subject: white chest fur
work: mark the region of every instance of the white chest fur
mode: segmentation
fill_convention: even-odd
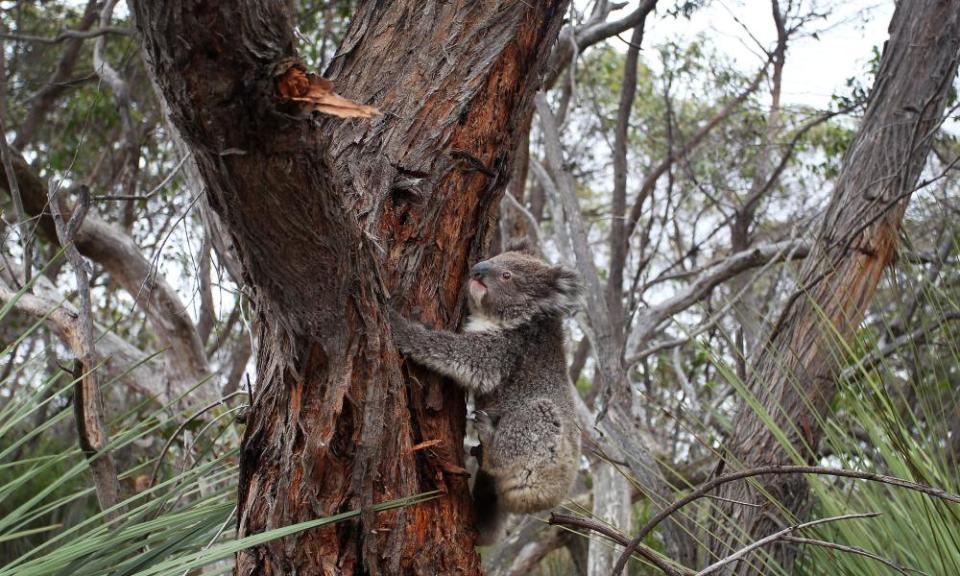
[[[498,331],[502,329],[501,325],[485,317],[477,315],[471,315],[463,329],[463,332],[487,332]]]

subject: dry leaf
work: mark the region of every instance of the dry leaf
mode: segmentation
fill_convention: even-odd
[[[280,96],[287,100],[300,103],[306,111],[313,111],[345,118],[352,117],[360,117],[367,118],[380,113],[376,108],[360,104],[342,97],[334,92],[332,82],[315,74],[307,72],[299,63],[290,66],[278,77],[277,88]]]

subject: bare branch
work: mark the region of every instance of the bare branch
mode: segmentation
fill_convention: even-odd
[[[584,529],[592,531],[602,535],[621,546],[626,546],[630,544],[630,540],[623,535],[606,524],[589,518],[553,513],[548,520],[550,524]],[[669,576],[675,576],[694,575],[693,571],[684,567],[675,567],[668,563],[667,559],[663,558],[655,551],[641,544],[636,551],[640,556]]]
[[[577,266],[585,285],[585,298],[589,320],[588,333],[595,350],[602,388],[601,405],[597,421],[609,442],[606,448],[612,453],[623,454],[632,473],[649,492],[652,502],[657,506],[665,505],[669,497],[668,486],[650,451],[651,444],[639,441],[643,435],[637,425],[638,420],[633,417],[636,399],[627,377],[622,358],[622,342],[613,330],[609,320],[609,312],[589,245],[585,226],[577,201],[572,178],[563,168],[563,160],[556,120],[542,92],[536,96],[535,103],[540,120],[547,160],[554,175],[554,190],[562,204]],[[667,540],[668,549],[673,556],[686,557],[688,539],[677,518],[671,526]],[[537,161],[531,161],[531,168],[546,182],[551,180]],[[556,228],[564,228],[564,221],[557,221]]]
[[[821,540],[802,537],[790,536],[786,536],[780,539],[785,542],[804,545],[810,545],[828,548],[873,559],[906,576],[911,572],[922,574],[928,573],[914,569],[906,569],[883,557],[858,547],[839,544]]]
[[[697,572],[695,576],[706,576],[715,572],[725,565],[737,561],[741,559],[754,550],[778,540],[795,531],[804,529],[827,523],[852,519],[862,519],[875,517],[881,515],[878,513],[865,513],[861,514],[850,514],[820,519],[794,525],[772,534],[754,542],[749,545]]]
[[[6,138],[6,128],[4,119],[0,117],[0,156],[6,177],[8,189],[12,198],[18,222],[20,234],[20,242],[23,253],[23,266],[25,283],[30,283],[33,266],[32,262],[33,254],[33,236],[24,207],[19,183],[13,167],[12,153]],[[2,42],[0,42],[0,52],[5,50]]]
[[[81,39],[73,38],[67,38],[64,42],[63,51],[57,64],[56,68],[45,85],[32,97],[33,105],[17,129],[17,133],[12,146],[18,150],[23,150],[34,138],[38,128],[59,97],[66,91],[70,77],[78,61],[83,43]],[[76,32],[82,32],[88,30],[97,19],[98,0],[88,0],[82,17],[77,26]],[[46,195],[45,187],[42,195]]]
[[[925,343],[928,337],[948,323],[960,320],[960,312],[954,311],[942,311],[934,321],[911,332],[900,336],[882,347],[874,349],[855,364],[845,369],[841,374],[841,378],[850,378],[856,375],[871,371],[900,349],[909,346],[919,346]]]
[[[631,337],[636,347],[640,347],[650,340],[662,322],[674,315],[693,306],[711,293],[717,286],[747,270],[773,263],[806,257],[810,249],[810,243],[802,240],[788,240],[780,242],[759,246],[734,254],[714,265],[703,273],[691,284],[682,291],[658,305],[643,310],[637,321],[637,326]],[[650,353],[642,353],[630,358],[627,363],[631,365]]]
[[[148,359],[146,354],[115,334],[97,325],[97,347],[101,354],[102,365],[112,376],[119,377],[121,382],[132,392],[147,397],[156,397],[162,405],[169,401],[165,390],[165,379],[160,366]],[[79,314],[56,289],[46,277],[38,276],[35,280],[31,293],[18,293],[12,290],[0,278],[0,302],[11,302],[16,300],[16,309],[37,319],[42,319],[71,350],[75,348],[75,341],[80,333]]]
[[[51,182],[49,192],[50,208],[59,239],[74,270],[80,301],[79,332],[73,340],[73,351],[77,359],[74,376],[80,380],[74,391],[74,403],[80,444],[90,464],[101,509],[107,512],[107,517],[114,520],[122,511],[114,508],[120,497],[119,481],[112,457],[107,448],[109,441],[104,421],[103,404],[99,383],[97,354],[95,349],[88,267],[73,243],[74,235],[81,225],[89,202],[89,192],[81,188],[79,205],[68,222],[64,222],[56,196],[59,186]]]
[[[669,155],[651,171],[647,175],[642,183],[625,225],[625,236],[627,240],[631,237],[640,219],[643,206],[662,175],[677,161],[684,158],[693,152],[715,128],[725,121],[730,115],[740,107],[747,98],[757,90],[765,77],[772,60],[768,59],[764,66],[756,74],[750,84],[728,103],[695,134],[687,143]]]
[[[96,200],[145,200],[149,199],[165,188],[181,170],[181,169],[192,156],[188,153],[183,155],[175,166],[163,179],[159,184],[146,194],[140,195],[101,195],[94,198]]]
[[[81,40],[101,37],[110,34],[115,34],[125,36],[133,36],[135,31],[129,28],[113,26],[105,26],[92,30],[70,30],[62,31],[53,37],[8,33],[0,33],[0,38],[16,41],[48,44],[52,45],[62,43],[69,39]]]
[[[521,213],[527,221],[531,232],[533,236],[533,240],[536,246],[541,246],[542,233],[539,224],[533,214],[514,197],[512,193],[509,190],[504,193],[505,200],[506,199],[511,207]]]
[[[562,30],[548,62],[548,75],[544,84],[547,88],[553,86],[565,67],[569,65],[576,54],[600,42],[636,27],[643,22],[656,5],[656,0],[644,0],[639,7],[621,19],[612,21],[605,21],[610,10],[604,10],[597,13],[587,22],[575,30],[571,25]]]
[[[156,277],[153,265],[143,254],[133,238],[95,214],[88,214],[76,230],[74,242],[79,252],[104,267],[133,298],[136,304],[146,315],[162,343],[169,350],[165,356],[173,391],[182,391],[207,377],[209,373],[206,357],[197,332],[175,290],[164,279]],[[14,156],[13,169],[21,187],[26,213],[32,217],[40,217],[38,231],[54,242],[59,241],[48,203],[45,183],[20,156]],[[66,213],[66,203],[60,199],[56,209]],[[6,178],[1,178],[0,187],[7,188]]]
[[[132,116],[130,90],[128,84],[121,75],[108,61],[105,56],[107,37],[103,35],[96,38],[93,54],[94,69],[102,81],[109,86],[113,92],[121,122],[123,137],[122,143],[123,163],[120,180],[120,186],[125,196],[133,196],[137,186],[137,177],[139,170],[140,149],[137,128]],[[114,8],[118,0],[107,0],[100,14],[100,28],[109,26]],[[130,201],[126,204],[123,216],[123,228],[129,231],[134,221],[134,203]]]
[[[614,181],[611,210],[611,221],[609,239],[611,259],[605,295],[614,331],[622,343],[626,320],[623,303],[623,280],[628,248],[624,219],[626,215],[627,161],[627,146],[631,112],[636,95],[637,73],[640,45],[643,38],[646,15],[645,13],[632,32],[631,43],[626,56],[615,130],[613,152]],[[651,9],[656,2],[646,2]]]

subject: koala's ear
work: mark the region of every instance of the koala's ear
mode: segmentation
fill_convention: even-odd
[[[555,291],[555,303],[559,309],[567,313],[571,313],[576,310],[579,298],[582,292],[582,286],[579,276],[576,272],[562,266],[551,267],[549,271],[551,282]]]
[[[509,240],[504,247],[503,252],[518,252],[533,256],[537,255],[535,250],[529,238],[523,237],[525,238],[518,238]]]
[[[582,291],[582,287],[579,276],[577,273],[563,266],[556,266],[551,268],[551,273],[555,288],[559,293],[570,296],[574,298],[578,297]]]

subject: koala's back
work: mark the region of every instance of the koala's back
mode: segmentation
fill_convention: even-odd
[[[569,492],[578,470],[580,446],[572,388],[568,379],[563,347],[563,332],[560,318],[548,317],[516,329],[504,337],[513,337],[519,349],[516,362],[501,385],[489,394],[476,397],[477,408],[489,414],[495,422],[496,431],[490,446],[484,446],[484,467],[495,479],[504,507],[511,512],[525,513],[548,509],[560,504]]]

